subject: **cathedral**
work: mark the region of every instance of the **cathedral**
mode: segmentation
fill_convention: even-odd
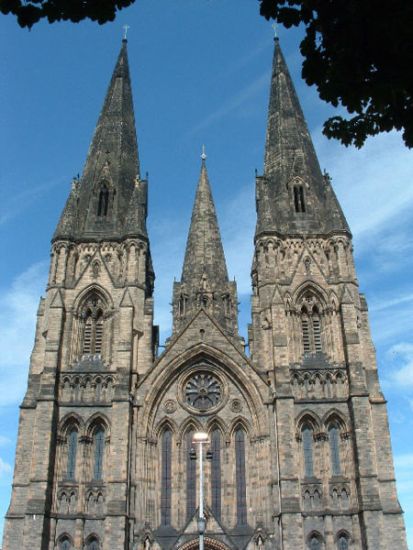
[[[40,299],[27,391],[21,405],[12,494],[5,522],[3,550],[256,550],[407,550],[403,516],[397,497],[385,397],[381,393],[365,298],[360,292],[352,252],[352,235],[327,174],[321,172],[311,138],[279,42],[275,39],[263,173],[256,177],[256,226],[251,273],[251,317],[247,345],[238,332],[236,283],[229,278],[204,154],[202,159],[180,281],[173,282],[172,299],[173,330],[161,354],[158,349],[158,327],[154,325],[154,271],[147,228],[147,181],[141,177],[127,51],[124,38],[81,177],[75,180],[52,239],[50,270],[45,295]]]

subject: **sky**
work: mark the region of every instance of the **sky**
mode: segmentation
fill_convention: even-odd
[[[46,285],[51,237],[70,188],[71,177],[81,173],[92,134],[121,44],[122,25],[129,24],[128,45],[142,171],[149,173],[149,232],[156,276],[155,305],[156,322],[160,325],[162,342],[171,332],[170,304],[173,278],[180,278],[186,238],[200,165],[201,146],[205,143],[209,176],[217,208],[230,277],[236,278],[240,303],[240,331],[245,335],[250,316],[250,270],[255,219],[254,172],[262,173],[273,41],[272,25],[260,17],[256,0],[137,0],[133,6],[120,12],[115,22],[102,26],[87,22],[76,24],[39,24],[30,31],[20,29],[11,16],[1,15],[0,102],[0,252],[0,513],[2,519],[9,503],[20,404],[26,388],[29,357],[33,343],[37,305]],[[400,134],[392,133],[369,139],[363,149],[346,148],[321,136],[322,122],[336,111],[318,99],[317,93],[301,80],[300,30],[279,29],[280,40],[301,101],[321,165],[329,174],[353,233],[356,264],[361,291],[366,294],[383,391],[387,400],[400,502],[404,510],[410,549],[413,545],[413,287],[411,275],[413,267],[413,153],[404,147]]]

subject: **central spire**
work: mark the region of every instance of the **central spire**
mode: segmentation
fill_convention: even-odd
[[[229,282],[224,252],[206,166],[206,154],[203,148],[201,170],[195,197],[182,272],[181,281],[174,284],[174,331],[181,327],[194,314],[202,307],[216,318],[231,335],[237,331],[237,302],[235,282]]]

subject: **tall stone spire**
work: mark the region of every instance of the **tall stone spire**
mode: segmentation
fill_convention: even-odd
[[[193,208],[191,222],[187,242],[181,280],[174,283],[173,309],[174,323],[174,332],[183,326],[201,307],[213,315],[228,332],[234,335],[237,331],[237,303],[236,282],[229,282],[223,247],[206,167],[206,156],[203,152],[201,170]]]
[[[257,179],[257,207],[258,211],[257,234],[269,231],[276,231],[280,233],[290,233],[295,232],[306,233],[340,231],[350,232],[344,216],[330,183],[328,176],[322,174],[314,148],[295,89],[277,38],[276,37],[274,52],[265,153],[264,176]]]
[[[129,71],[126,39],[123,39],[121,48],[89,150],[82,177],[79,181],[72,186],[72,190],[53,238],[107,238],[114,237],[118,238],[133,233],[146,237],[146,183],[140,179],[140,171],[133,105],[131,83]],[[131,218],[134,222],[134,228],[130,227]]]

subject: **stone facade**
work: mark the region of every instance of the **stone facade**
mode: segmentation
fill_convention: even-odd
[[[249,328],[249,356],[238,333],[236,284],[229,279],[205,162],[203,158],[181,279],[173,287],[173,331],[162,355],[157,351],[157,328],[153,323],[153,271],[146,225],[148,185],[140,176],[126,44],[124,40],[81,179],[75,181],[53,239],[50,272],[45,297],[41,299],[27,391],[21,409],[12,496],[6,519],[3,549],[71,550],[197,549],[198,460],[191,461],[194,431],[207,431],[212,458],[205,461],[206,549],[407,550],[402,513],[397,499],[385,401],[379,384],[365,298],[360,294],[354,266],[350,231],[327,176],[321,172],[296,94],[278,43],[275,48],[270,98],[264,174],[257,178],[257,223],[252,271],[252,322]]]

